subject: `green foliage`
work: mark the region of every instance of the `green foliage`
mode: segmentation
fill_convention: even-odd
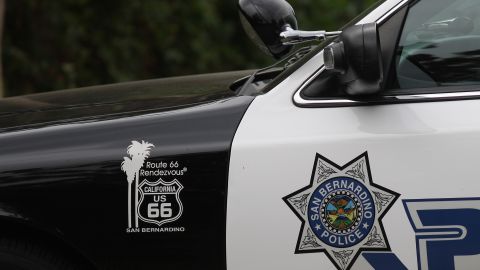
[[[51,1],[25,0],[19,1],[11,0],[6,3],[3,61],[6,90],[8,96],[83,86],[179,75],[253,68],[266,65],[274,61],[259,51],[243,32],[238,17],[235,0],[181,1],[151,0],[73,0]],[[331,30],[335,30],[352,18],[374,0],[290,0],[291,5],[295,8],[300,27],[309,30],[324,28]]]

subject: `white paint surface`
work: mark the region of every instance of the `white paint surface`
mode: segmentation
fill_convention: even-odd
[[[229,176],[227,231],[227,266],[229,270],[300,269],[308,270],[317,269],[327,270],[335,268],[323,253],[299,254],[294,253],[301,222],[281,199],[308,184],[316,152],[341,165],[368,150],[373,182],[402,194],[400,198],[385,216],[383,222],[392,250],[409,269],[417,269],[415,235],[401,203],[401,199],[434,198],[479,197],[480,187],[478,164],[480,157],[480,100],[336,108],[299,108],[292,103],[292,96],[298,88],[322,63],[322,57],[317,55],[270,92],[255,99],[240,125],[233,142]],[[367,269],[368,263],[360,257],[352,269]],[[381,12],[376,12],[377,16],[369,16],[373,20],[379,17]],[[455,264],[462,265],[458,257]]]

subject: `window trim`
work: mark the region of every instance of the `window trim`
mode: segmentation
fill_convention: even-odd
[[[326,69],[322,66],[308,79],[300,87],[295,93],[293,97],[293,103],[299,107],[312,108],[335,107],[369,106],[376,105],[383,105],[409,103],[432,102],[465,100],[480,99],[480,85],[458,86],[448,86],[429,88],[425,88],[407,89],[410,91],[418,90],[418,93],[377,96],[360,97],[344,98],[345,97],[337,98],[306,98],[302,96],[302,90],[323,71]],[[427,93],[435,88],[436,93]],[[451,91],[452,88],[457,89],[460,91]]]

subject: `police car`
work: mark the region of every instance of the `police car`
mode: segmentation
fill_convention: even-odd
[[[283,0],[240,0],[238,7],[242,23],[250,37],[265,51],[282,60],[274,65],[254,72],[244,71],[171,78],[102,86],[9,98],[0,100],[0,269],[323,269],[398,270],[402,269],[443,270],[480,268],[480,119],[480,2],[476,0],[382,0],[339,31],[299,31],[292,7]]]

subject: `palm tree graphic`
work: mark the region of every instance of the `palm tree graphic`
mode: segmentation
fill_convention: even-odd
[[[142,140],[142,142],[134,141],[128,146],[127,150],[127,154],[130,155],[130,158],[124,156],[124,160],[122,163],[122,170],[127,174],[128,188],[129,192],[128,197],[129,209],[128,213],[129,223],[128,223],[131,228],[131,184],[134,178],[135,180],[135,227],[139,228],[138,227],[138,196],[139,174],[140,169],[142,168],[145,161],[145,159],[149,157],[151,148],[155,146],[150,143],[146,142]]]
[[[131,208],[132,207],[131,200],[131,184],[133,181],[135,177],[135,170],[134,165],[132,161],[129,157],[124,157],[124,160],[121,165],[121,169],[125,172],[127,176],[128,186],[128,227],[131,228]]]

